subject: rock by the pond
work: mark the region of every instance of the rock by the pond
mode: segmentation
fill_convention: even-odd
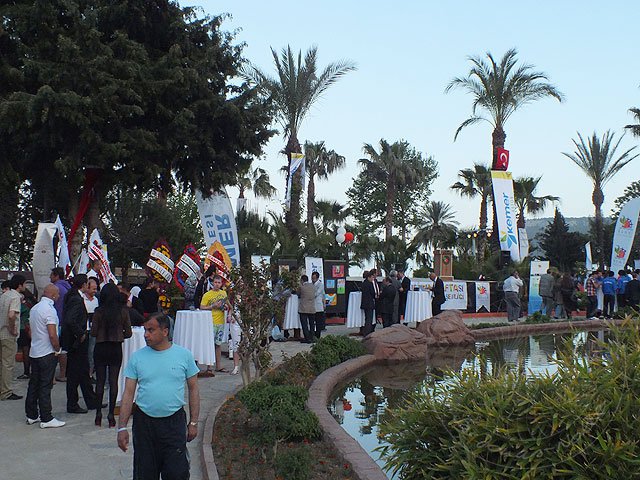
[[[447,310],[432,318],[422,321],[417,325],[416,330],[425,335],[428,346],[470,345],[475,343],[475,340],[467,326],[464,324],[461,311],[455,310]]]
[[[373,355],[378,359],[392,361],[420,360],[424,360],[426,354],[427,338],[422,333],[401,324],[396,324],[386,328],[373,332],[363,339],[363,344],[369,353]]]

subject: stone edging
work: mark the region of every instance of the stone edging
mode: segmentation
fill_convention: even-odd
[[[212,443],[213,437],[213,431],[217,415],[220,409],[225,402],[222,402],[215,405],[208,413],[204,423],[202,441],[200,445],[201,461],[203,480],[219,480],[219,477],[213,453]],[[229,396],[234,396],[242,389],[243,385],[241,384],[231,392]]]
[[[476,341],[483,340],[481,341],[520,337],[541,334],[547,334],[569,332],[575,330],[592,330],[607,329],[612,325],[621,325],[626,320],[584,320],[578,321],[557,322],[538,324],[518,324],[499,327],[480,329],[470,329],[470,333]]]
[[[364,355],[335,366],[321,373],[313,382],[309,390],[309,396],[306,403],[309,410],[316,414],[325,438],[335,446],[337,452],[345,463],[350,464],[358,480],[389,480],[386,475],[373,459],[336,421],[327,409],[327,403],[331,394],[338,383],[378,363],[376,357],[372,355]]]

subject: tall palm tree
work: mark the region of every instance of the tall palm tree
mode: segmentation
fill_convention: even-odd
[[[416,161],[415,153],[407,141],[400,141],[390,144],[381,138],[379,153],[371,144],[365,144],[362,149],[369,158],[360,159],[359,163],[364,167],[365,174],[369,179],[380,181],[386,186],[385,238],[387,242],[391,239],[394,221],[393,210],[397,190],[403,188],[407,184],[415,184],[422,180],[424,173],[420,163]]]
[[[546,74],[532,70],[534,66],[527,64],[517,65],[517,49],[510,49],[504,55],[498,64],[490,52],[486,53],[487,60],[478,56],[469,57],[471,68],[467,76],[454,78],[446,87],[446,93],[456,88],[462,88],[473,95],[472,115],[459,126],[454,136],[455,140],[462,129],[484,120],[493,126],[492,138],[492,169],[496,164],[498,148],[504,148],[506,136],[504,128],[506,122],[513,113],[521,107],[531,102],[545,98],[551,97],[563,102],[563,95],[551,84],[547,82],[548,78]],[[496,225],[496,212],[494,202],[493,215],[494,229]]]
[[[456,214],[450,205],[441,201],[432,201],[423,205],[416,219],[417,233],[411,242],[414,247],[420,246],[437,248],[449,245],[455,238],[457,231],[457,227],[459,223],[455,220]]]
[[[316,203],[316,207],[314,219],[317,219],[320,225],[319,232],[324,233],[333,232],[338,226],[342,226],[349,216],[350,213],[348,208],[336,201],[328,200],[318,200]]]
[[[308,175],[307,202],[307,228],[313,229],[313,221],[315,214],[315,178],[322,179],[327,179],[329,175],[344,167],[346,163],[345,157],[338,154],[333,150],[328,151],[323,141],[315,143],[305,142],[304,149],[307,177]]]
[[[481,262],[484,257],[487,224],[488,220],[487,207],[488,202],[491,198],[492,189],[492,185],[490,169],[487,165],[476,162],[472,168],[463,169],[459,171],[458,176],[461,180],[453,184],[450,188],[456,191],[462,197],[474,198],[479,197],[480,201],[479,227],[480,233],[478,240],[478,250]]]
[[[298,134],[301,125],[311,107],[340,77],[357,68],[353,62],[344,60],[331,63],[320,72],[317,65],[317,47],[313,46],[306,53],[303,59],[301,50],[296,56],[289,45],[278,54],[273,48],[271,50],[276,69],[276,77],[271,76],[254,66],[249,65],[241,71],[245,80],[256,85],[266,95],[272,99],[275,111],[276,119],[283,129],[287,140],[285,149],[288,165],[291,165],[291,153],[301,153]],[[291,205],[286,214],[286,223],[291,235],[298,237],[300,225],[300,198],[303,178],[299,169],[292,182]],[[289,181],[289,170],[287,170],[287,185]]]
[[[518,228],[525,228],[526,225],[525,212],[534,215],[543,211],[547,206],[549,202],[555,202],[559,200],[559,197],[548,195],[538,197],[536,194],[537,187],[542,177],[537,178],[529,177],[522,177],[515,179],[513,183],[514,187],[514,191],[515,203],[518,210],[517,219],[517,224]]]
[[[616,151],[623,136],[614,143],[615,134],[607,130],[601,138],[594,132],[591,138],[586,142],[579,132],[578,135],[579,143],[574,139],[572,140],[576,149],[573,153],[562,153],[571,160],[589,177],[593,184],[592,200],[595,210],[595,219],[596,239],[600,252],[598,260],[601,267],[604,266],[603,229],[603,224],[601,208],[604,200],[603,186],[612,178],[626,165],[638,156],[638,154],[632,154],[636,147],[631,148],[621,154],[616,159]]]
[[[239,189],[239,198],[244,199],[244,195],[247,190],[253,191],[254,195],[257,197],[268,199],[272,198],[277,192],[277,190],[270,182],[269,174],[263,169],[258,167],[248,171],[238,177],[237,181],[237,185]]]
[[[488,121],[493,127],[492,140],[492,157],[495,163],[498,148],[504,147],[506,136],[504,126],[509,117],[522,106],[537,100],[551,97],[563,102],[563,95],[551,84],[547,82],[548,78],[545,73],[533,71],[534,66],[527,64],[517,66],[517,49],[510,49],[504,55],[498,64],[490,52],[485,53],[489,61],[477,56],[469,57],[472,67],[467,76],[454,78],[446,87],[446,93],[455,88],[462,88],[474,96],[472,107],[472,115],[459,126],[454,138],[456,138],[462,129],[481,121]],[[488,116],[482,116],[477,110],[485,112]]]

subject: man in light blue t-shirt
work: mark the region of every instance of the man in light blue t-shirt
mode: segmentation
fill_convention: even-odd
[[[158,480],[161,474],[163,479],[189,479],[189,465],[186,444],[196,437],[199,411],[199,395],[197,379],[198,368],[190,351],[169,341],[170,320],[163,313],[153,313],[144,322],[146,347],[134,353],[124,371],[126,382],[120,410],[117,438],[119,448],[124,451],[128,450],[129,438],[127,424],[133,409],[133,425],[134,461],[133,478],[137,480]],[[190,420],[187,424],[184,408],[184,386],[186,381],[188,387]],[[136,407],[132,404],[137,386]]]

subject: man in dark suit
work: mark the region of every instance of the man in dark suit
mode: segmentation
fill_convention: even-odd
[[[433,272],[429,273],[429,278],[433,281],[433,285],[431,289],[433,297],[432,300],[432,316],[436,316],[442,312],[441,306],[445,303],[446,300],[444,290],[444,282]]]
[[[376,303],[376,295],[373,283],[375,280],[375,269],[366,274],[366,277],[362,285],[362,295],[360,308],[364,311],[364,317],[365,324],[363,330],[363,336],[367,335],[375,330],[375,325],[373,316]]]
[[[73,279],[73,285],[66,295],[64,302],[64,310],[62,326],[62,347],[68,351],[67,362],[67,381],[66,388],[68,413],[87,413],[87,410],[78,405],[78,387],[80,387],[88,409],[95,409],[97,405],[97,398],[91,384],[89,373],[87,324],[88,316],[83,299],[79,293],[87,290],[88,282],[86,274],[78,274]]]
[[[398,278],[401,283],[401,287],[399,290],[399,314],[403,321],[405,314],[407,299],[407,295],[411,288],[411,280],[407,277],[405,275],[403,270],[398,270]]]
[[[396,288],[393,286],[391,277],[386,277],[383,281],[383,286],[380,297],[381,297],[381,314],[384,328],[388,327],[395,323],[393,319],[395,307],[395,299],[397,295]]]
[[[637,310],[639,309],[640,301],[640,272],[637,270],[632,273],[632,279],[626,285],[625,293],[626,299],[626,304]]]

